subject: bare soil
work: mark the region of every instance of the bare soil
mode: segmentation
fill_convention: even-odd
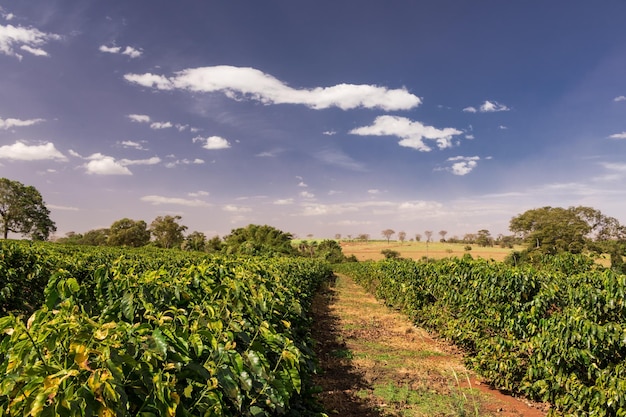
[[[507,417],[520,416],[536,417],[545,416],[548,406],[541,404],[534,404],[519,398],[512,397],[490,387],[465,368],[461,352],[414,325],[403,315],[383,305],[348,277],[338,276],[336,282],[318,294],[314,302],[313,309],[315,323],[313,336],[317,342],[317,353],[322,370],[316,381],[322,388],[319,399],[329,415],[348,416],[503,416]]]

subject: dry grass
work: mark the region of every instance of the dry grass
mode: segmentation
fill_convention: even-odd
[[[385,258],[380,252],[385,249],[390,249],[399,252],[401,257],[419,260],[425,257],[436,259],[440,259],[450,257],[461,257],[467,253],[471,254],[475,258],[493,259],[497,261],[502,261],[514,250],[521,250],[523,247],[517,247],[513,249],[496,247],[481,247],[477,245],[471,245],[471,250],[466,250],[466,244],[459,243],[423,242],[404,242],[392,241],[388,243],[384,241],[356,242],[357,241],[342,241],[341,244],[343,252],[346,256],[355,255],[359,261],[366,260],[379,260]]]

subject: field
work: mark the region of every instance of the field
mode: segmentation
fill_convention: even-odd
[[[491,247],[481,247],[477,245],[470,245],[472,250],[465,250],[466,244],[461,243],[421,242],[406,242],[402,243],[397,241],[371,241],[367,242],[347,241],[342,241],[341,244],[343,252],[346,256],[355,255],[359,261],[366,260],[379,260],[385,258],[380,252],[385,249],[390,249],[399,252],[401,257],[418,260],[424,257],[439,259],[450,257],[461,257],[468,252],[475,258],[493,259],[497,261],[502,261],[514,250],[522,250],[521,246],[513,249],[505,248],[501,248],[497,246]]]

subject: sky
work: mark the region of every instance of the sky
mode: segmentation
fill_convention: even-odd
[[[158,216],[180,215],[188,230],[223,236],[249,224],[268,224],[303,238],[366,235],[379,240],[383,229],[406,232],[409,238],[428,230],[458,237],[484,229],[507,236],[510,219],[532,208],[590,206],[626,224],[626,1],[536,0],[385,0],[276,0],[182,1],[149,0],[0,0],[0,175],[38,188],[58,229],[56,236],[106,227],[123,217],[150,222]]]

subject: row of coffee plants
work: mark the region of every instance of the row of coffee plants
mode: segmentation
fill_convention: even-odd
[[[416,262],[408,260],[390,260],[339,265],[339,271],[350,275],[389,305],[406,312],[414,322],[434,331],[465,349],[467,362],[497,388],[526,395],[531,398],[552,404],[551,414],[578,416],[626,416],[626,276],[596,267],[585,259],[570,257],[552,259],[547,268],[513,267],[491,261],[466,259],[452,259],[428,262]]]
[[[314,387],[310,378],[316,368],[309,331],[311,325],[308,314],[312,293],[332,272],[327,264],[306,259],[284,258],[263,259],[212,257],[160,251],[104,251],[55,248],[14,244],[4,247],[0,273],[24,274],[25,281],[48,276],[40,307],[31,314],[18,314],[19,309],[0,318],[0,415],[62,416],[230,416],[305,415],[317,412],[313,399]],[[20,271],[11,271],[10,260],[19,258],[31,260]]]

